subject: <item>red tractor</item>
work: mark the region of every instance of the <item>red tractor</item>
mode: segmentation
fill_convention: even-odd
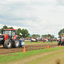
[[[59,44],[63,45],[64,43],[64,33],[63,36],[61,36],[58,42],[58,45],[61,45]]]
[[[4,48],[9,48],[13,47],[18,48],[20,45],[20,38],[17,34],[16,36],[16,29],[5,29],[1,31],[2,33],[0,36],[0,45],[3,45]]]

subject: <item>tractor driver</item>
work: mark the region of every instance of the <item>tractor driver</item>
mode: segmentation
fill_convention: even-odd
[[[15,33],[16,32],[12,31],[12,39],[14,37]]]

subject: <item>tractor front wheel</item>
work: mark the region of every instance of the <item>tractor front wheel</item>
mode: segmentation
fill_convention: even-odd
[[[20,47],[20,40],[19,39],[15,39],[14,44],[15,49],[16,48]]]

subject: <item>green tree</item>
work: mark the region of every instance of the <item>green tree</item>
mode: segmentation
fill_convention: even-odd
[[[23,38],[28,37],[30,35],[27,29],[23,29],[21,30],[22,36]]]
[[[21,33],[21,28],[18,28],[16,32],[18,36],[19,35],[20,37],[19,33]]]
[[[64,28],[62,29],[58,32],[59,38],[62,34],[63,36],[64,31]]]
[[[41,36],[43,37],[41,38],[46,38],[44,37],[48,38],[51,37],[49,38],[54,38],[55,36],[50,34],[46,34]]]
[[[9,28],[5,25],[4,24],[3,28],[0,29],[0,34],[1,32],[1,30],[7,29]]]
[[[31,36],[33,36],[36,38],[41,36],[38,34],[34,34]]]
[[[42,39],[43,38],[47,37],[46,33],[45,35],[42,35]]]
[[[8,29],[15,29],[12,27],[8,27]]]
[[[55,36],[53,35],[51,35],[51,38],[55,38]]]
[[[51,37],[51,34],[48,34],[47,37]]]
[[[1,30],[0,28],[0,32],[1,34]]]
[[[8,28],[5,24],[2,29],[5,30],[3,29],[8,29]]]

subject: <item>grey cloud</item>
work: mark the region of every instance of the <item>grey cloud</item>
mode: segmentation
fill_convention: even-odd
[[[10,18],[11,20],[18,20],[21,19],[22,21],[23,19],[27,19],[29,20],[32,19],[35,20],[35,17],[31,16],[30,12],[31,13],[30,10],[31,10],[30,5],[26,3],[23,2],[17,3],[17,2],[16,3],[4,4],[2,5],[3,8],[0,9],[0,18],[9,20]],[[26,15],[26,13],[29,13],[30,14],[30,16]],[[16,13],[19,12],[19,15]],[[25,11],[26,9],[27,11]],[[1,5],[0,5],[1,6]]]
[[[31,2],[31,5],[43,6],[46,5],[44,6],[53,4],[55,3],[51,3],[39,2]]]
[[[64,0],[56,0],[58,3],[58,5],[63,5],[64,7]]]

